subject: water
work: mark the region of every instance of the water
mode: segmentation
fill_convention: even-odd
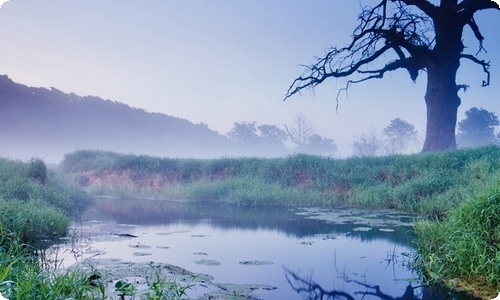
[[[413,236],[410,222],[413,217],[386,211],[377,213],[365,211],[339,209],[330,211],[308,210],[268,207],[250,208],[211,203],[188,203],[148,200],[109,200],[101,200],[83,216],[79,226],[92,236],[81,259],[99,254],[99,259],[117,258],[131,262],[148,262],[169,263],[196,273],[212,275],[215,283],[252,284],[263,285],[250,294],[257,299],[320,299],[320,294],[341,299],[401,299],[410,283],[414,287],[413,291],[418,298],[434,299],[424,297],[422,288],[419,288],[418,277],[409,267],[413,250],[410,244]],[[201,287],[189,291],[189,297],[196,298],[212,290]],[[125,233],[137,236],[136,238],[119,238],[111,234]]]

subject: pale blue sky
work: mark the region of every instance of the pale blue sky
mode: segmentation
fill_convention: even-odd
[[[187,119],[195,123],[203,123],[225,135],[237,121],[255,121],[259,124],[290,124],[296,114],[303,113],[312,123],[317,133],[335,140],[339,147],[340,157],[350,154],[352,140],[373,129],[380,131],[393,119],[399,117],[414,125],[423,137],[425,126],[426,113],[423,99],[426,79],[423,73],[414,85],[405,71],[397,71],[380,80],[353,86],[348,97],[342,95],[337,112],[335,98],[338,88],[343,87],[344,80],[330,81],[315,91],[283,101],[283,97],[291,81],[303,71],[299,65],[309,63],[331,45],[344,45],[349,42],[360,8],[357,0],[248,0],[146,0],[142,1],[122,0],[10,0],[0,7],[0,74],[6,74],[17,82],[31,86],[51,87],[81,95],[93,95],[145,109]],[[500,114],[500,11],[479,12],[476,18],[486,39],[484,45],[488,52],[479,58],[491,60],[491,87],[480,88],[484,77],[481,68],[465,62],[459,74],[459,82],[471,85],[467,93],[461,93],[462,102],[459,119],[463,118],[463,112],[474,105]],[[465,38],[470,53],[476,53],[478,45],[474,40]],[[362,0],[367,4],[377,2],[372,0]]]

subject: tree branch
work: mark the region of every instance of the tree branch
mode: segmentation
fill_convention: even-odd
[[[407,5],[412,5],[417,7],[418,8],[423,12],[432,18],[436,15],[437,9],[437,7],[428,1],[426,0],[390,0],[393,2],[398,1],[406,4]]]
[[[473,14],[479,10],[490,9],[500,9],[499,5],[494,1],[488,0],[464,0],[461,2],[455,7],[455,11],[461,13],[472,16]]]
[[[483,60],[480,60],[476,57],[472,55],[468,54],[462,54],[461,53],[460,58],[464,58],[470,60],[475,63],[481,66],[482,66],[483,70],[486,75],[486,80],[483,80],[482,84],[482,88],[483,87],[489,86],[490,82],[490,73],[489,71],[490,63]]]

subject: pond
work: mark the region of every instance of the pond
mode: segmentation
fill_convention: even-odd
[[[136,200],[100,199],[82,217],[75,225],[75,233],[80,237],[79,247],[71,246],[72,251],[58,254],[66,267],[75,262],[80,266],[93,264],[92,269],[97,265],[113,274],[126,267],[165,264],[169,274],[184,276],[183,281],[195,285],[187,291],[190,298],[209,299],[417,299],[446,299],[429,294],[429,290],[421,287],[417,275],[410,268],[413,252],[411,245],[413,237],[411,224],[415,217],[387,210],[381,211],[357,210],[341,208],[333,210],[311,209],[295,209],[276,207],[246,207],[207,202],[177,202],[140,199]],[[116,279],[133,280],[139,286],[146,283],[140,274],[129,272]],[[195,275],[190,282],[185,275]]]

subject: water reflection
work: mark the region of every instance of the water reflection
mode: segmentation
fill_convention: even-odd
[[[267,291],[255,291],[251,299],[406,299],[434,300],[452,298],[428,298],[421,287],[413,298],[408,298],[415,289],[406,282],[416,282],[417,275],[412,273],[407,266],[411,258],[406,255],[412,251],[408,241],[411,236],[410,226],[393,226],[382,231],[375,225],[375,220],[363,222],[333,222],[311,218],[303,210],[278,207],[245,207],[206,202],[186,203],[169,201],[100,199],[82,218],[82,222],[90,224],[94,227],[102,223],[90,221],[112,222],[115,226],[108,232],[133,234],[136,238],[102,239],[93,243],[89,256],[99,254],[100,259],[117,258],[127,261],[169,263],[196,273],[212,275],[215,283],[250,284],[260,284],[275,287]],[[339,214],[333,214],[335,218],[353,214],[347,210]],[[251,265],[244,263],[250,261],[266,262],[265,264]],[[218,262],[210,265],[198,263],[201,261]],[[316,276],[302,276],[300,272]],[[337,264],[342,264],[340,273]]]
[[[372,226],[368,220],[363,224],[355,224],[349,223],[332,225],[331,223],[298,215],[299,209],[288,209],[281,207],[248,207],[212,202],[183,202],[136,199],[102,199],[98,200],[90,215],[94,217],[100,217],[111,218],[119,223],[142,225],[177,224],[181,222],[189,222],[193,224],[203,223],[209,220],[211,225],[215,228],[259,230],[275,230],[288,236],[299,238],[323,234],[345,234],[367,242],[377,239],[383,239],[401,245],[407,245],[413,239],[413,232],[411,226],[392,226],[390,234],[379,230],[359,231],[355,228]]]
[[[376,299],[391,300],[421,300],[415,295],[414,288],[409,282],[402,296],[397,297],[393,297],[381,291],[379,285],[371,285],[361,282],[353,280],[354,283],[367,289],[364,291],[356,291],[351,294],[342,290],[328,289],[325,288],[316,282],[312,280],[312,276],[306,277],[302,277],[295,273],[285,268],[287,281],[290,285],[297,293],[307,297],[307,299],[342,299],[351,300],[363,298],[368,295],[375,296]],[[433,298],[432,298],[426,300],[436,300],[438,299]],[[350,281],[346,279],[346,283]]]
[[[392,293],[384,292],[380,285],[370,284],[358,280],[350,279],[346,274],[340,274],[336,267],[337,278],[341,279],[345,284],[342,289],[328,288],[313,279],[313,275],[307,276],[301,276],[299,272],[295,272],[284,267],[286,279],[291,288],[305,299],[312,300],[321,299],[337,299],[341,300],[368,299],[395,300],[479,300],[463,292],[454,292],[442,286],[432,286],[421,284],[415,286],[409,281],[405,289],[399,293],[393,292]]]

